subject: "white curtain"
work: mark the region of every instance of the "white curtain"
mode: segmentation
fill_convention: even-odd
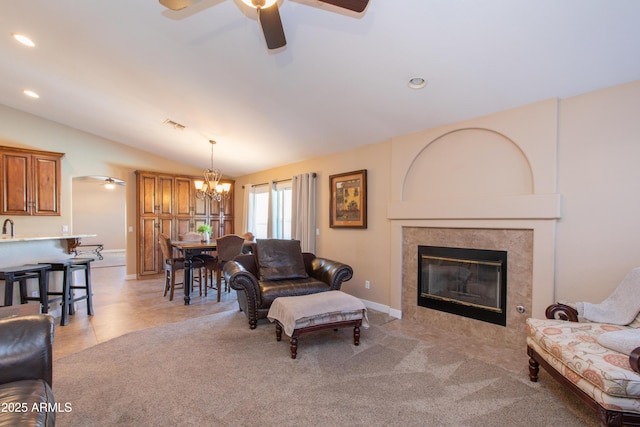
[[[274,208],[273,204],[274,200],[274,194],[277,190],[277,181],[270,181],[269,185],[270,189],[268,193],[269,197],[268,204],[268,214],[267,218],[268,218],[267,226],[268,238],[275,238],[273,231],[274,224],[273,223],[273,216]]]
[[[255,223],[253,217],[255,210],[253,207],[253,203],[255,191],[253,184],[245,184],[244,188],[243,201],[242,231],[242,233],[249,232],[255,234],[256,230],[252,229],[254,228],[253,224]]]
[[[315,253],[316,241],[316,173],[305,173],[293,177],[292,182],[292,238],[301,242],[302,251]]]

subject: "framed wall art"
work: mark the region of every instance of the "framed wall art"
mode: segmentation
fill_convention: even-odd
[[[330,176],[330,228],[367,228],[367,170],[359,170]]]

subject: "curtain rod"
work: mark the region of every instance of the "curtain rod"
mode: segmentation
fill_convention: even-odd
[[[269,182],[262,183],[256,184],[252,184],[251,187],[266,185],[270,184],[272,182],[278,183],[288,181],[290,181],[294,178],[289,178],[287,179],[277,180]],[[316,178],[317,174],[315,172],[311,174],[313,178]],[[244,189],[245,187],[243,184],[242,188]]]

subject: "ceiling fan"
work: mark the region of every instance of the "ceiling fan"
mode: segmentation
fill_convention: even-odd
[[[286,45],[286,40],[278,9],[277,0],[241,0],[250,7],[257,9],[259,20],[263,30],[268,49],[276,49]],[[363,12],[370,0],[317,0],[317,1],[353,11],[358,13]],[[170,9],[175,11],[183,9],[192,4],[194,0],[159,0],[160,4]]]

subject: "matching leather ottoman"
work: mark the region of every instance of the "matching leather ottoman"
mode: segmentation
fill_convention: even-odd
[[[355,297],[339,291],[328,291],[325,292],[307,295],[287,297],[280,297],[274,300],[267,316],[270,321],[276,323],[276,337],[277,341],[281,340],[283,330],[290,338],[290,350],[292,359],[296,359],[297,353],[298,336],[305,333],[326,329],[334,329],[354,326],[354,345],[359,345],[360,333],[360,326],[368,328],[367,310],[362,301]]]

